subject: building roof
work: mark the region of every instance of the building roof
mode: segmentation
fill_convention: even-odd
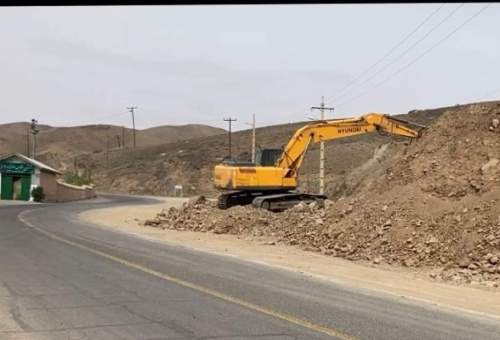
[[[41,170],[56,174],[62,174],[62,173],[55,169],[47,165],[36,160],[19,153],[11,153],[4,155],[0,155],[0,161],[8,159],[13,157],[17,157],[28,163],[32,164],[32,165]]]

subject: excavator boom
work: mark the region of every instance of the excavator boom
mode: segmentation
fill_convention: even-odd
[[[413,138],[419,138],[419,131],[409,127],[410,124],[422,127],[421,125],[404,121],[399,119],[395,119],[387,115],[375,113],[370,113],[357,118],[340,119],[324,121],[309,124],[297,130],[286,146],[280,159],[277,166],[288,170],[288,177],[297,174],[309,145],[311,142],[318,143],[322,141],[326,141],[369,133],[375,131]]]

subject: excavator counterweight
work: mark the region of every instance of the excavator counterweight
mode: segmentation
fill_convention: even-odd
[[[219,208],[226,209],[236,205],[245,205],[250,204],[270,210],[283,210],[301,201],[308,203],[313,201],[322,202],[327,196],[296,192],[299,171],[308,148],[310,144],[369,133],[376,131],[383,133],[411,138],[419,138],[421,129],[425,126],[392,117],[388,115],[376,113],[369,113],[357,118],[338,119],[314,122],[306,125],[296,131],[283,150],[277,149],[269,149],[259,150],[255,163],[227,161],[215,166],[214,173],[214,184],[216,188],[227,191],[219,196],[218,203]]]

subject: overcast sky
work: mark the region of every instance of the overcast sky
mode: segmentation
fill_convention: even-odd
[[[420,4],[381,4],[375,5],[147,6],[75,7],[34,7],[0,8],[0,94],[1,100],[0,123],[29,120],[35,116],[41,123],[59,126],[99,123],[131,125],[130,115],[125,111],[128,105],[137,105],[136,123],[139,128],[168,124],[201,123],[224,127],[223,116],[236,117],[235,129],[246,129],[252,113],[256,114],[258,126],[304,120],[319,114],[310,112],[310,106],[318,105],[323,94],[327,105],[337,108],[329,117],[355,116],[368,112],[404,113],[412,109],[436,107],[485,99],[500,99],[500,4],[492,4],[441,43],[439,42],[479,11],[485,4]],[[361,73],[379,60],[382,60],[366,73]],[[413,64],[392,76],[415,59]],[[418,27],[418,31],[403,40]],[[401,41],[391,54],[386,55]]]

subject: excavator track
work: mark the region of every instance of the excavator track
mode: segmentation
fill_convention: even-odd
[[[255,208],[260,208],[271,211],[283,211],[301,202],[308,204],[314,202],[316,202],[321,205],[327,197],[324,195],[309,194],[290,191],[267,192],[257,191],[245,191],[234,191],[221,194],[218,198],[218,208],[223,210],[228,209],[234,206],[243,205],[248,205],[252,204]]]
[[[255,197],[263,194],[262,192],[242,191],[235,191],[229,192],[222,194],[218,197],[218,203],[217,205],[219,209],[227,209],[233,206],[242,205],[247,205],[251,204]]]
[[[313,202],[317,202],[321,207],[324,203],[324,200],[328,198],[324,195],[309,194],[303,193],[290,192],[281,193],[270,195],[264,195],[256,197],[252,202],[253,207],[262,208],[266,210],[273,211],[282,211],[292,207],[301,202],[308,204]]]

